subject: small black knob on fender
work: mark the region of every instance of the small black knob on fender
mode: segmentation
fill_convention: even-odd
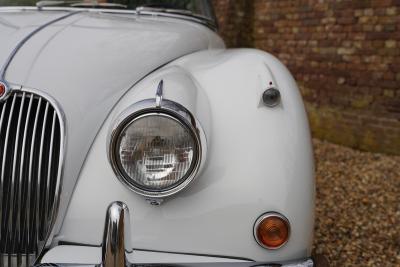
[[[279,104],[280,100],[280,93],[278,89],[274,88],[269,88],[265,90],[262,96],[262,99],[264,104],[269,107],[274,107]]]

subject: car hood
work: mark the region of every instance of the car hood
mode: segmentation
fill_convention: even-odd
[[[123,95],[141,79],[159,67],[175,59],[187,54],[206,49],[223,47],[223,42],[214,32],[202,25],[178,19],[140,16],[133,14],[116,14],[84,11],[59,21],[46,27],[30,38],[18,52],[10,64],[5,78],[9,82],[43,91],[54,98],[65,114],[67,141],[64,167],[63,190],[60,210],[61,218],[66,208],[85,158],[95,137],[110,111]],[[51,20],[65,15],[67,11],[43,11],[31,10],[5,11],[0,9],[0,62],[1,66],[20,40],[30,32]],[[106,153],[106,144],[104,144],[104,153]]]

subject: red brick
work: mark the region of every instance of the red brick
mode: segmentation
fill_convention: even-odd
[[[250,1],[246,0],[214,0],[220,24],[221,33],[228,46],[251,46],[269,51],[277,56],[286,64],[301,86],[304,99],[309,112],[313,112],[312,117],[329,118],[330,124],[311,123],[313,133],[329,132],[329,139],[335,142],[335,136],[342,136],[342,129],[351,129],[359,143],[351,145],[367,148],[369,144],[363,143],[365,131],[379,130],[379,140],[373,140],[381,150],[390,152],[397,151],[400,155],[400,141],[394,150],[392,141],[400,135],[400,0],[327,0],[323,1],[263,0]],[[252,5],[251,17],[243,10]],[[329,115],[322,115],[329,110]]]
[[[372,0],[371,3],[371,7],[387,7],[392,5],[392,0]]]

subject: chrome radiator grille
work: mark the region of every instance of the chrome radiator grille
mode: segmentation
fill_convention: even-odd
[[[57,109],[44,97],[32,92],[24,91],[15,91],[9,96],[6,101],[0,102],[0,219],[1,226],[0,231],[0,267],[15,267],[32,265],[34,261],[43,248],[52,228],[57,210],[61,183],[60,179],[61,173],[63,142],[63,126]]]

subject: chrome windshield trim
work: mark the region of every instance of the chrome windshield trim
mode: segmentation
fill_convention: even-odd
[[[170,13],[158,11],[144,11],[144,10],[139,13],[136,12],[136,14],[141,15],[148,15],[153,16],[168,17],[173,18],[186,20],[199,23],[206,26],[214,31],[218,30],[217,29],[217,25],[213,20],[204,18],[203,17],[186,14],[182,14]]]
[[[45,11],[70,11],[83,12],[98,13],[121,14],[132,14],[140,17],[141,15],[145,16],[156,17],[163,17],[176,19],[180,19],[192,22],[196,22],[209,28],[214,31],[218,30],[217,22],[212,19],[208,19],[200,16],[185,14],[181,14],[171,13],[156,11],[142,11],[138,12],[135,10],[111,9],[97,8],[91,8],[69,7],[40,7],[40,8],[32,6],[13,6],[9,7],[0,7],[0,12],[30,11],[34,11],[38,10]]]

